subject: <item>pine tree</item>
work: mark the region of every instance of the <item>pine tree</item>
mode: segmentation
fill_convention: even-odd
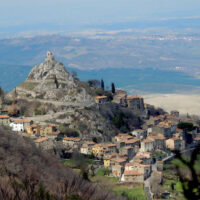
[[[104,86],[105,88],[104,83],[103,79],[101,79],[101,80],[101,89],[104,90]]]
[[[112,90],[112,93],[115,94],[115,86],[113,82],[112,82],[111,86]]]

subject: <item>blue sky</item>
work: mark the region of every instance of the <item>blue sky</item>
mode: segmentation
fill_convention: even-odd
[[[67,29],[67,27],[74,27],[78,28],[84,25],[93,24],[113,23],[121,21],[125,21],[151,19],[155,19],[177,17],[189,17],[198,15],[200,7],[200,0],[129,0],[1,0],[0,13],[0,32],[6,31],[10,31],[14,32],[26,30],[26,27],[31,27],[32,30],[46,28],[52,29],[56,24],[55,28],[63,29]]]

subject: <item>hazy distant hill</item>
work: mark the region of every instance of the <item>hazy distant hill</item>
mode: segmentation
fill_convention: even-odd
[[[6,90],[11,90],[25,79],[33,66],[43,62],[43,56],[47,50],[53,51],[57,60],[62,61],[69,71],[75,69],[78,73],[79,78],[83,80],[104,78],[109,87],[111,82],[115,82],[117,87],[121,87],[132,90],[154,93],[168,93],[189,90],[199,90],[199,81],[191,77],[179,72],[180,71],[197,76],[199,76],[200,50],[200,40],[192,40],[187,37],[184,39],[176,40],[176,37],[169,38],[157,36],[154,39],[150,37],[145,39],[123,37],[115,37],[115,39],[109,39],[104,37],[100,39],[69,37],[55,35],[53,36],[40,36],[32,38],[21,38],[0,40],[0,85]],[[167,72],[161,70],[172,70]],[[96,69],[93,71],[88,69]],[[200,37],[195,36],[196,39]],[[160,38],[166,40],[160,40]]]
[[[66,65],[82,69],[122,68],[124,67],[129,68],[147,68],[145,67],[161,69],[176,69],[176,67],[190,73],[192,68],[195,72],[199,67],[200,60],[199,56],[200,52],[199,45],[200,47],[200,37],[194,38],[186,37],[180,36],[180,38],[176,36],[170,38],[160,36],[144,38],[145,37],[117,37],[114,39],[102,38],[98,39],[92,38],[78,38],[58,36],[40,36],[32,38],[28,38],[0,40],[0,64],[35,65],[41,62],[46,51],[50,50],[54,53],[56,58],[61,61]]]

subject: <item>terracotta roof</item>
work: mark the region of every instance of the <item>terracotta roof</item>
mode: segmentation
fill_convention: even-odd
[[[128,162],[130,163],[126,163],[125,166],[125,167],[134,166],[136,164],[133,162]]]
[[[130,100],[137,99],[141,99],[142,97],[134,95],[132,96],[128,96],[127,98],[128,102]]]
[[[86,142],[85,143],[85,144],[90,145],[95,145],[96,143],[92,141],[88,141]]]
[[[53,132],[47,134],[49,135],[59,135],[61,133],[58,131],[57,132]]]
[[[147,139],[146,139],[141,142],[145,143],[152,143],[154,141]]]
[[[112,158],[111,160],[114,162],[123,163],[121,162],[126,162],[126,159],[120,158]]]
[[[32,120],[24,119],[17,119],[12,121],[17,124],[30,123],[31,121]]]
[[[104,99],[108,97],[106,96],[96,96],[96,98],[95,96],[96,100],[100,99]]]
[[[180,140],[179,138],[175,137],[168,139],[171,140],[175,140],[173,141]]]
[[[155,139],[160,140],[164,140],[167,139],[163,136],[165,135],[159,134],[150,133],[147,138],[153,139],[157,140]]]
[[[116,144],[109,143],[111,144],[106,144],[103,146],[108,147],[116,147]]]
[[[82,144],[81,148],[87,148],[89,147],[85,144]]]
[[[111,151],[107,149],[103,149],[104,152],[109,152]]]
[[[142,172],[140,172],[133,170],[126,171],[128,170],[124,171],[124,175],[127,176],[133,176],[144,175],[144,173]]]
[[[56,127],[56,125],[54,124],[49,124],[46,126],[51,127]]]
[[[147,152],[138,152],[136,156],[136,157],[141,158],[151,158],[151,153]]]
[[[147,165],[143,164],[140,163],[140,166],[145,167],[149,167],[147,168],[151,167],[151,165]]]
[[[129,135],[130,134],[123,133],[119,133],[119,134],[114,137],[118,137],[116,138],[120,137],[118,138],[125,137],[134,137]]]
[[[11,118],[7,115],[0,115],[0,119],[8,119]]]
[[[70,141],[78,142],[81,141],[81,138],[69,137],[64,137],[63,140]]]
[[[129,146],[126,146],[122,148],[126,149],[133,149],[133,147]]]
[[[40,138],[35,140],[34,142],[37,143],[41,143],[48,140],[48,138],[46,137],[42,137]]]
[[[135,143],[140,141],[140,140],[136,138],[134,139],[130,139],[125,141],[126,144],[130,144]]]

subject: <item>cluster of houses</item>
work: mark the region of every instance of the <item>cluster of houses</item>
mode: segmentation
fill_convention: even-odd
[[[127,182],[132,182],[141,183],[151,176],[152,170],[152,165],[155,153],[159,153],[168,152],[168,150],[183,150],[186,146],[186,133],[181,129],[177,128],[177,126],[181,121],[178,111],[172,111],[171,113],[148,118],[140,129],[136,129],[129,133],[120,133],[111,139],[113,140],[109,142],[96,143],[93,141],[86,141],[85,139],[77,137],[62,137],[59,141],[67,151],[71,152],[76,151],[80,151],[81,154],[88,155],[92,155],[102,161],[104,167],[108,169],[112,172],[112,176],[117,177],[122,181]],[[53,145],[60,133],[56,125],[54,124],[35,124],[32,120],[11,118],[8,115],[6,111],[0,111],[0,125],[6,126],[10,127],[13,131],[25,133],[24,134],[33,138],[36,145],[45,150],[51,149]],[[135,109],[144,109],[143,99],[135,96],[127,97],[126,93],[120,93],[115,96],[114,101],[122,105],[132,107]],[[199,130],[195,129],[191,133],[195,144],[200,144],[200,139]],[[162,161],[157,162],[158,171],[162,170]],[[103,102],[104,97],[97,97],[98,103]]]
[[[144,113],[145,109],[144,100],[141,96],[132,95],[134,96],[127,96],[127,94],[126,92],[121,90],[117,90],[113,97],[113,98],[112,102],[120,105],[124,107],[128,107],[134,111],[135,112],[140,113]],[[109,100],[107,96],[96,96],[95,98],[95,102],[98,104],[102,104],[108,102],[109,102]]]
[[[152,171],[153,156],[155,153],[166,152],[170,152],[167,150],[181,150],[185,149],[186,145],[185,131],[176,127],[181,121],[178,111],[172,111],[171,114],[167,114],[149,118],[144,125],[142,129],[136,129],[129,133],[121,133],[117,135],[113,138],[111,143],[99,143],[97,144],[91,141],[81,142],[80,151],[82,154],[91,155],[91,154],[98,158],[103,160],[104,167],[111,170],[114,177],[119,177],[121,181],[128,182],[143,182],[151,175]],[[200,143],[200,137],[197,129],[192,131],[193,139],[195,143]],[[162,161],[157,160],[157,167],[159,172],[162,168],[163,164]]]
[[[38,123],[34,123],[33,120],[31,120],[24,118],[12,118],[8,115],[8,111],[0,111],[0,125],[8,128],[15,132],[17,132],[22,134],[25,136],[32,138],[36,144],[38,146],[46,150],[49,149],[51,149],[53,145],[53,141],[59,136],[60,132],[58,129],[57,125],[53,124],[49,124],[45,123],[44,124]]]

